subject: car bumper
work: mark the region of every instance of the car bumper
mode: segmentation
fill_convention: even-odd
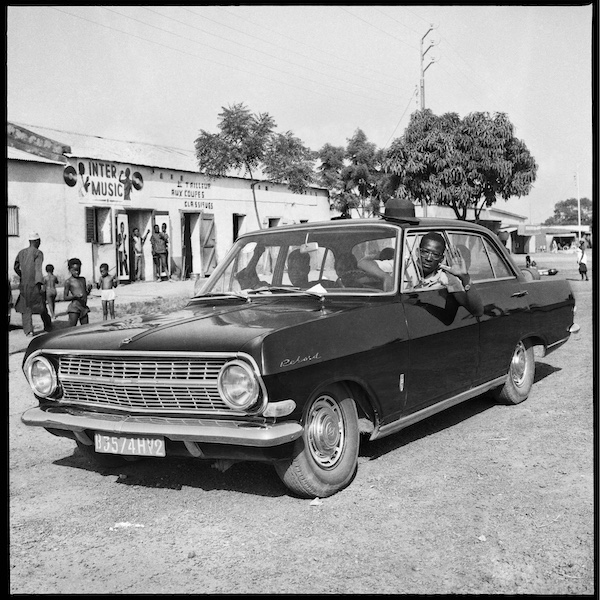
[[[85,436],[87,431],[128,436],[162,436],[175,442],[194,443],[205,443],[267,448],[292,442],[302,435],[303,427],[299,423],[291,422],[268,424],[243,421],[165,417],[156,417],[104,414],[93,413],[84,411],[48,411],[38,407],[27,410],[21,417],[23,423],[29,426],[35,426],[53,430],[64,430],[73,432],[76,437]]]

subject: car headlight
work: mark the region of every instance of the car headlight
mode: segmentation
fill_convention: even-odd
[[[57,374],[53,365],[49,360],[42,356],[33,356],[28,359],[25,365],[25,373],[31,387],[35,394],[42,397],[47,397],[53,394],[56,390],[58,386]]]
[[[230,407],[237,410],[246,410],[255,404],[260,394],[260,385],[256,375],[251,366],[244,362],[239,360],[232,360],[223,366],[218,378],[218,389],[221,396]]]

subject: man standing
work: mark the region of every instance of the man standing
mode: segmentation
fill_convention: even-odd
[[[155,278],[160,281],[163,277],[167,277],[166,268],[166,240],[164,234],[160,231],[158,223],[154,225],[154,230],[151,236],[151,240],[152,252],[154,260],[155,270]]]
[[[20,278],[19,295],[14,309],[22,314],[23,329],[26,336],[32,337],[34,333],[32,314],[40,314],[46,332],[52,330],[51,319],[46,307],[44,283],[42,270],[44,255],[39,249],[41,241],[37,232],[29,235],[29,247],[19,251],[14,264],[14,270]]]
[[[139,230],[136,226],[133,230],[132,236],[135,261],[135,281],[140,281],[144,279],[144,263],[143,246],[150,232],[149,229],[143,237],[140,236]]]
[[[578,247],[577,252],[577,258],[578,270],[582,280],[589,281],[587,270],[587,259],[585,251],[585,241],[581,240]]]

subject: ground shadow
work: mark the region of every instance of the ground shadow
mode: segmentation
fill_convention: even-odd
[[[360,456],[371,460],[375,460],[388,453],[396,450],[408,444],[444,430],[464,421],[497,405],[496,401],[489,393],[462,403],[423,420],[383,439],[361,444]]]
[[[107,476],[117,477],[115,484],[165,489],[180,490],[184,487],[200,489],[204,491],[223,490],[268,497],[279,497],[291,494],[280,480],[273,466],[269,464],[256,462],[240,462],[234,464],[224,472],[213,467],[214,460],[202,460],[191,458],[168,457],[157,459],[144,459],[133,461],[126,461],[119,467],[107,467],[99,466],[75,449],[72,455],[52,462],[56,465],[81,469]]]
[[[554,373],[562,370],[561,368],[552,366],[546,363],[538,362],[536,360],[536,368],[534,380],[534,384],[542,380],[546,377]]]
[[[378,459],[383,455],[402,447],[410,443],[441,431],[455,425],[487,410],[498,404],[492,393],[492,391],[441,412],[385,438],[362,444],[359,456],[372,460]],[[560,371],[560,368],[541,362],[536,362],[534,384],[548,376]]]

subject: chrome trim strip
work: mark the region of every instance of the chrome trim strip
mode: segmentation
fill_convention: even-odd
[[[569,340],[570,336],[566,336],[566,337],[559,340],[547,346],[547,350],[551,350],[550,349],[555,347],[556,346],[561,345],[565,343]]]
[[[140,387],[163,386],[168,386],[172,388],[212,388],[217,389],[217,385],[216,381],[207,380],[163,379],[148,379],[142,378],[138,379],[126,378],[121,379],[115,378],[108,378],[88,376],[66,375],[61,375],[60,380],[66,382],[103,384],[124,387],[129,386],[134,384]]]
[[[454,396],[432,406],[427,407],[404,417],[390,424],[381,426],[374,431],[370,439],[373,440],[395,433],[400,430],[440,412],[484,393],[503,384],[506,379],[506,374],[500,377]]]
[[[259,424],[246,421],[237,421],[205,419],[174,419],[154,417],[137,417],[110,415],[110,419],[103,415],[81,411],[78,415],[65,412],[51,412],[35,407],[25,412],[20,419],[25,425],[72,431],[76,433],[86,430],[123,435],[154,435],[163,436],[174,441],[205,443],[219,443],[255,447],[270,447],[292,442],[302,435],[303,426],[296,422],[289,422],[274,424]]]

